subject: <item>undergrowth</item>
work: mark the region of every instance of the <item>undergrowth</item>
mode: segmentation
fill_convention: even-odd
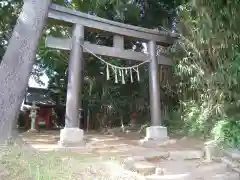
[[[171,129],[181,129],[182,133],[194,136],[213,139],[222,146],[234,148],[239,148],[240,144],[240,115],[239,111],[240,93],[240,20],[237,14],[240,11],[239,0],[234,0],[229,3],[225,3],[222,1],[208,1],[200,0],[198,1],[191,1],[183,5],[178,8],[177,29],[180,37],[177,44],[172,49],[172,53],[175,64],[174,68],[174,72],[176,83],[176,88],[178,98],[180,103],[178,109],[174,114],[178,113],[178,117],[168,122]]]

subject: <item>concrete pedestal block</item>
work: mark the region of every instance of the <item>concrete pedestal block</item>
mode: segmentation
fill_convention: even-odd
[[[147,147],[157,147],[170,144],[175,144],[176,142],[176,140],[170,140],[167,134],[167,128],[162,126],[151,126],[146,128],[146,134],[145,138],[140,140],[140,144]]]
[[[149,140],[165,139],[169,139],[168,138],[167,128],[162,126],[149,126],[151,127],[147,127],[146,130],[146,136],[145,138]]]
[[[60,141],[58,143],[59,147],[80,147],[84,145],[85,144],[83,139],[84,133],[85,132],[81,129],[77,128],[65,128],[60,131]]]
[[[33,133],[37,133],[40,132],[36,129],[29,129],[28,132]]]

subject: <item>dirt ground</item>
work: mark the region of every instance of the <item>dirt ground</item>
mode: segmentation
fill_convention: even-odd
[[[38,177],[37,179],[50,180],[71,179],[75,180],[84,179],[93,179],[107,177],[107,179],[139,179],[136,174],[129,174],[130,172],[126,174],[121,165],[122,161],[128,157],[137,156],[141,156],[161,151],[200,148],[203,142],[189,139],[182,139],[177,141],[177,143],[170,145],[152,148],[148,147],[144,147],[139,144],[139,141],[143,136],[136,132],[124,133],[118,132],[110,135],[94,132],[89,132],[84,134],[85,146],[71,151],[59,151],[57,144],[60,138],[59,136],[60,132],[58,131],[42,131],[37,133],[24,132],[20,134],[22,140],[36,150],[33,154],[29,151],[23,151],[21,147],[2,148],[0,155],[2,154],[2,158],[0,158],[0,180],[16,179],[23,180],[32,179],[33,176]]]

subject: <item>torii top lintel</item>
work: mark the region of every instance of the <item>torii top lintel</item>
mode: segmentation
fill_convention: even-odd
[[[141,39],[146,41],[152,40],[156,42],[156,43],[160,45],[167,46],[174,44],[174,43],[177,38],[177,36],[171,33],[150,29],[135,26],[117,22],[91,15],[77,11],[61,6],[54,4],[52,4],[49,9],[48,17],[52,19],[53,19],[67,23],[74,24],[80,24],[91,29],[96,29],[109,32],[115,34],[117,34],[137,39]]]

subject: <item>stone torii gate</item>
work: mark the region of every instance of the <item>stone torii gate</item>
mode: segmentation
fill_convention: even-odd
[[[63,39],[56,37],[47,37],[46,42],[46,46],[53,48],[66,50],[70,51],[68,83],[66,107],[65,128],[61,130],[59,144],[62,146],[77,146],[83,143],[83,130],[79,129],[79,109],[82,106],[80,102],[83,77],[83,54],[86,53],[83,46],[90,50],[94,53],[100,55],[114,57],[131,60],[144,61],[148,60],[150,57],[149,67],[150,99],[151,125],[147,130],[146,139],[162,139],[167,138],[167,129],[162,126],[160,102],[160,88],[158,76],[158,64],[172,65],[172,60],[162,55],[157,56],[156,45],[169,46],[173,44],[177,38],[177,37],[172,34],[125,24],[108,20],[69,9],[55,4],[51,4],[51,0],[33,1],[35,0],[25,0],[22,12],[20,15],[19,19],[23,18],[28,15],[30,19],[30,21],[24,25],[30,26],[28,30],[25,26],[26,32],[23,31],[23,24],[17,24],[5,55],[11,56],[10,53],[13,47],[17,50],[23,43],[18,43],[19,39],[24,41],[16,34],[16,30],[20,30],[26,41],[25,52],[19,52],[14,54],[11,58],[19,58],[17,55],[24,58],[28,58],[33,61],[39,39],[41,36],[40,29],[42,32],[47,17],[63,25],[71,26],[73,27],[71,39]],[[85,30],[90,31],[100,30],[113,35],[113,47],[103,46],[90,43],[84,40],[84,34]],[[148,55],[141,52],[136,52],[124,49],[124,39],[128,38],[139,40],[148,44]],[[17,93],[22,96],[23,92],[22,88]],[[32,67],[33,63],[30,63],[29,67]],[[30,72],[26,72],[29,78]],[[29,35],[32,39],[26,38]],[[34,37],[34,33],[36,33],[36,37]],[[5,62],[3,57],[3,63]],[[30,57],[25,56],[26,54]]]
[[[75,143],[78,142],[81,143],[83,133],[78,128],[78,124],[79,120],[78,115],[78,109],[82,107],[80,103],[83,77],[83,54],[88,52],[81,46],[85,47],[95,54],[132,60],[145,61],[150,57],[149,67],[150,93],[151,127],[148,128],[146,138],[150,139],[163,138],[167,138],[167,131],[165,127],[162,127],[160,101],[160,88],[158,76],[158,64],[172,65],[171,60],[166,57],[156,55],[156,45],[168,46],[173,44],[176,37],[166,33],[125,24],[108,20],[94,16],[75,11],[58,5],[52,4],[49,9],[48,17],[57,21],[62,24],[67,23],[73,26],[72,37],[71,39],[63,39],[55,37],[47,37],[46,42],[46,46],[64,50],[70,50],[69,71],[69,78],[67,94],[66,109],[66,127],[61,132],[61,136],[60,143],[63,144],[71,142]],[[84,34],[86,28],[89,31],[100,30],[108,33],[112,35],[113,33],[113,47],[104,46],[93,44],[84,40]],[[130,38],[148,43],[148,55],[141,52],[135,52],[131,50],[124,50],[124,38]]]

